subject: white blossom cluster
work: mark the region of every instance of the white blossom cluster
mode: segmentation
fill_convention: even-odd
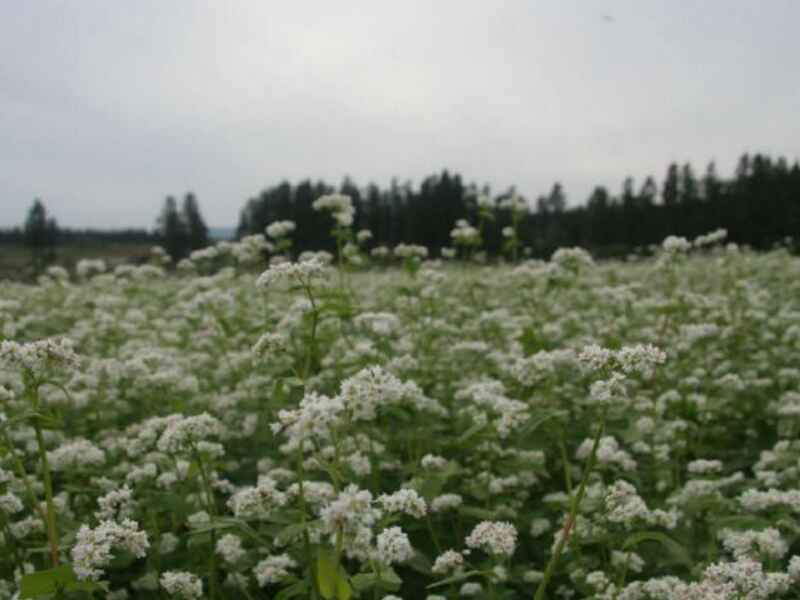
[[[296,230],[296,225],[293,221],[285,220],[280,221],[276,221],[269,224],[265,229],[266,234],[273,239],[278,239],[286,237]]]
[[[330,211],[337,224],[342,227],[348,227],[352,225],[355,212],[351,197],[344,194],[335,193],[322,196],[315,200],[312,205],[315,211]]]
[[[71,552],[73,567],[78,578],[82,580],[97,580],[102,576],[103,570],[112,560],[114,550],[124,550],[138,558],[144,557],[149,546],[149,541],[146,532],[140,530],[138,523],[127,518],[118,523],[113,521],[102,521],[96,528],[91,528],[84,524],[77,532],[76,540]]]

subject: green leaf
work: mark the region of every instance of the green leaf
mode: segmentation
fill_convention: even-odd
[[[352,590],[340,565],[328,551],[320,550],[317,561],[317,584],[321,594],[327,600],[331,600],[335,598],[338,600],[349,600],[352,595]]]
[[[468,506],[462,506],[458,508],[459,513],[465,516],[471,517],[483,520],[490,520],[495,518],[495,512],[490,510],[478,507]]]
[[[402,581],[393,569],[389,568],[384,568],[378,573],[362,573],[355,575],[352,579],[353,587],[359,592],[363,592],[376,586],[379,590],[386,591],[397,591],[402,584]]]
[[[646,541],[651,541],[661,544],[676,559],[690,568],[694,563],[688,551],[680,544],[665,534],[660,532],[652,531],[646,531],[632,535],[624,542],[622,547],[626,550]]]
[[[557,418],[563,418],[568,416],[568,412],[564,410],[554,410],[546,412],[546,413],[535,418],[532,417],[523,427],[521,431],[522,434],[528,434],[532,433],[547,421]]]
[[[306,527],[305,523],[296,523],[283,527],[275,536],[275,540],[278,545],[285,546],[291,543],[295,539],[301,536]]]
[[[472,576],[479,575],[480,571],[474,570],[457,574],[450,577],[444,579],[434,584],[428,585],[426,589],[431,589],[448,585],[453,583],[457,583],[465,580]]]
[[[458,438],[457,443],[462,444],[477,434],[485,428],[487,424],[481,423],[476,423],[469,428]]]
[[[90,592],[104,587],[102,584],[88,581],[79,581],[73,570],[71,565],[63,565],[56,568],[23,575],[20,586],[20,599],[34,598],[54,594],[60,590],[67,591],[85,591]]]
[[[301,580],[281,590],[274,598],[274,600],[286,600],[298,596],[308,596],[308,584],[306,580]]]

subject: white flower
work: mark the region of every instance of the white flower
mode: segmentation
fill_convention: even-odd
[[[282,262],[272,265],[257,278],[256,283],[256,287],[268,288],[282,281],[292,280],[303,285],[310,285],[313,280],[323,278],[327,271],[327,267],[318,258],[314,257],[301,262]]]
[[[265,229],[266,234],[273,239],[277,239],[285,237],[291,233],[297,228],[294,221],[284,220],[274,222],[267,226]]]
[[[382,531],[377,537],[376,543],[377,559],[388,565],[401,562],[408,560],[413,556],[414,552],[407,535],[402,530],[400,527],[391,527]]]
[[[219,420],[207,413],[175,419],[168,424],[158,441],[158,449],[163,452],[171,454],[181,451],[185,452],[191,450],[193,445],[203,441],[212,436],[219,436],[222,432],[222,426]]]
[[[437,557],[431,570],[432,573],[442,575],[447,574],[461,570],[464,564],[464,558],[462,554],[453,550],[448,550]]]
[[[264,518],[277,508],[284,506],[288,500],[285,493],[277,489],[277,482],[270,477],[260,477],[258,486],[245,488],[236,492],[230,499],[228,504],[235,516],[245,518]]]
[[[262,560],[253,568],[253,572],[257,579],[259,587],[264,587],[269,584],[276,583],[290,574],[289,570],[296,567],[297,563],[286,554],[280,554],[282,555],[270,556]]]
[[[401,512],[417,518],[423,518],[427,513],[427,506],[424,499],[413,489],[402,489],[390,495],[382,494],[377,500],[385,510],[391,513],[396,513]]]
[[[160,582],[161,587],[170,595],[175,596],[187,600],[191,600],[202,597],[203,593],[203,588],[201,579],[194,574],[182,571],[167,571],[161,575]]]
[[[50,366],[60,366],[77,367],[79,362],[78,356],[74,351],[74,346],[71,340],[64,338],[60,339],[48,339],[22,344],[8,340],[0,342],[0,366],[4,363],[10,367],[21,367],[38,373]]]
[[[132,492],[126,485],[119,489],[110,491],[104,496],[98,498],[98,502],[99,510],[95,512],[95,516],[99,521],[108,520],[122,520],[133,516],[135,505],[133,498]]]
[[[351,197],[344,194],[335,193],[322,196],[313,202],[312,206],[315,210],[320,211],[326,210],[331,212],[339,226],[348,227],[352,225],[355,212]]]
[[[463,499],[461,495],[452,493],[444,494],[435,497],[431,502],[431,512],[436,513],[457,508],[463,504]]]
[[[102,568],[108,565],[113,558],[112,551],[116,549],[124,549],[138,558],[144,557],[149,544],[146,532],[140,531],[136,522],[127,519],[119,523],[108,521],[102,521],[94,530],[83,524],[76,535],[76,542],[71,551],[74,571],[80,580],[98,580],[103,574]]]
[[[466,539],[465,542],[468,547],[477,549],[481,549],[492,555],[502,555],[511,556],[514,552],[516,546],[517,536],[517,530],[511,523],[505,522],[501,522],[483,521],[477,525]]]
[[[105,463],[105,453],[87,440],[83,439],[78,439],[64,444],[55,450],[48,452],[48,459],[51,469],[55,471],[62,471],[70,469],[77,469],[82,467],[99,466]]]
[[[233,534],[227,534],[218,539],[215,549],[216,553],[223,557],[226,562],[230,564],[235,564],[244,557],[245,551],[242,546],[241,538]]]

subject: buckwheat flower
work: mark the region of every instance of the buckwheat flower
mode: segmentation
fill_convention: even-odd
[[[48,459],[50,466],[53,471],[63,471],[71,469],[78,469],[84,467],[99,466],[105,464],[105,453],[87,440],[83,439],[77,439],[70,442],[63,444],[58,448],[47,453]]]
[[[135,502],[133,498],[132,492],[126,485],[121,488],[111,491],[98,499],[99,510],[95,512],[95,516],[99,521],[110,520],[118,521],[132,517],[135,507]]]
[[[389,495],[383,494],[376,499],[388,513],[404,513],[417,518],[423,518],[427,513],[427,506],[425,501],[414,489],[402,489]]]
[[[345,407],[351,414],[354,421],[370,421],[376,419],[378,408],[407,401],[419,405],[424,405],[425,399],[420,389],[412,382],[403,382],[377,365],[363,369],[351,377],[342,382],[341,387],[340,397]]]
[[[476,549],[481,549],[490,554],[511,556],[514,552],[517,539],[517,530],[513,525],[507,522],[501,522],[483,521],[477,525],[466,539],[465,542],[468,547]]]
[[[699,459],[689,462],[686,468],[688,472],[695,475],[704,474],[721,473],[723,465],[721,461],[717,460],[712,460]]]
[[[625,569],[634,573],[641,573],[646,563],[636,552],[624,552],[613,550],[611,557],[611,562],[616,568]]]
[[[667,236],[662,243],[662,250],[669,254],[679,254],[688,252],[691,248],[690,242],[683,237],[673,236]]]
[[[759,559],[762,555],[774,559],[781,559],[788,551],[788,545],[782,538],[778,530],[770,527],[760,531],[739,531],[727,529],[720,531],[719,536],[725,549],[732,553],[736,560],[746,558]]]
[[[17,540],[22,540],[33,534],[38,534],[44,531],[44,523],[38,516],[36,517],[31,516],[13,522],[8,525],[11,535]]]
[[[464,561],[463,554],[451,549],[444,552],[437,557],[431,570],[433,574],[444,575],[457,572],[463,569]]]
[[[635,519],[641,519],[647,521],[650,516],[650,512],[645,502],[638,494],[634,486],[623,480],[617,480],[609,488],[604,500],[607,512],[606,517],[610,522],[621,523],[630,527]]]
[[[727,230],[723,228],[719,228],[707,234],[701,235],[695,238],[692,243],[694,246],[699,248],[713,245],[723,241],[727,236]]]
[[[470,225],[464,220],[459,220],[456,225],[456,227],[451,230],[450,235],[455,245],[473,245],[481,243],[480,234],[478,229]]]
[[[277,583],[290,575],[290,569],[297,568],[297,563],[286,554],[280,554],[282,555],[270,556],[262,560],[253,568],[253,572],[257,580],[260,587],[265,587],[270,584]]]
[[[355,211],[351,197],[348,195],[337,193],[322,196],[313,202],[312,207],[318,211],[330,211],[339,226],[348,227],[352,224]]]
[[[203,591],[202,580],[197,576],[191,573],[182,571],[167,571],[162,574],[159,581],[161,586],[169,595],[178,597],[184,600],[193,600],[202,597]]]
[[[532,520],[530,528],[530,535],[535,538],[541,536],[551,528],[551,523],[548,519],[544,518],[538,518]]]
[[[477,596],[482,593],[483,589],[480,583],[474,582],[466,582],[460,587],[459,594],[466,597]]]
[[[619,444],[613,436],[605,436],[600,439],[597,450],[596,457],[599,464],[606,465],[611,465],[616,464],[626,471],[631,471],[636,469],[637,463],[627,452],[619,448]],[[593,445],[593,440],[587,437],[577,449],[575,455],[577,459],[586,459],[590,456]]]
[[[215,549],[216,553],[220,555],[224,560],[230,564],[235,564],[244,557],[245,551],[242,546],[241,538],[233,534],[227,534],[218,539]]]
[[[447,464],[447,459],[437,455],[430,454],[426,454],[421,459],[420,463],[423,468],[427,470],[440,470],[444,468]]]
[[[74,350],[73,342],[65,337],[61,339],[47,339],[22,344],[8,340],[0,342],[0,365],[4,364],[8,367],[21,367],[34,372],[40,372],[46,368],[62,366],[76,368],[80,362]]]
[[[787,569],[787,573],[790,578],[792,582],[796,583],[800,582],[800,556],[792,556]]]
[[[228,504],[235,516],[245,518],[265,518],[276,509],[283,506],[287,503],[287,495],[278,489],[276,480],[266,477],[260,477],[258,486],[248,487],[237,492],[229,499]]]
[[[666,363],[667,354],[655,346],[648,344],[647,345],[639,344],[634,346],[626,346],[616,352],[615,357],[621,368],[624,373],[629,374],[635,372],[647,377],[651,375],[656,366]]]
[[[577,272],[585,268],[589,268],[595,265],[590,253],[579,247],[572,248],[560,248],[555,251],[551,257],[551,262],[569,271]]]
[[[273,239],[283,238],[296,230],[296,225],[293,221],[285,220],[280,221],[276,221],[268,225],[265,229],[266,234]]]
[[[436,513],[442,512],[448,510],[456,509],[463,504],[463,499],[461,495],[452,493],[444,494],[435,497],[431,502],[431,512]]]
[[[0,495],[0,513],[5,513],[6,516],[17,513],[23,510],[24,506],[21,500],[11,492],[7,492],[4,494]]]
[[[585,346],[577,356],[578,361],[589,369],[595,371],[605,368],[610,365],[614,357],[614,351],[595,344],[593,345]]]
[[[359,451],[358,451],[344,458],[344,462],[350,467],[354,474],[360,477],[367,477],[372,471],[372,467],[368,456]]]
[[[369,491],[360,489],[354,484],[350,484],[332,501],[321,509],[320,513],[323,529],[326,533],[334,534],[339,531],[349,536],[355,536],[359,528],[363,526],[370,527],[380,518],[382,512],[372,507],[373,497]]]
[[[287,337],[281,333],[269,332],[262,335],[255,344],[252,349],[253,355],[262,356],[269,352],[270,353],[274,353],[283,352],[287,350],[289,346],[289,341]]]
[[[163,534],[162,534],[159,545],[159,553],[163,555],[171,554],[173,552],[178,548],[179,544],[179,538],[174,534],[168,532]]]
[[[413,557],[414,552],[407,535],[402,530],[400,527],[391,527],[383,530],[377,537],[376,542],[376,552],[378,560],[387,565],[403,562]]]
[[[598,380],[591,384],[589,394],[589,399],[592,404],[597,406],[622,404],[626,401],[627,393],[625,384],[626,380],[625,376],[619,373],[612,373],[608,379]]]
[[[190,527],[195,528],[204,527],[209,524],[210,524],[211,520],[210,516],[207,511],[201,510],[192,514],[187,517],[187,523]]]
[[[206,412],[196,416],[182,417],[172,421],[166,426],[158,441],[157,446],[160,451],[170,454],[190,450],[193,444],[203,441],[212,436],[218,436],[224,430],[220,421]]]
[[[301,283],[303,285],[310,285],[314,280],[323,278],[327,271],[327,267],[318,259],[316,257],[300,262],[284,262],[272,265],[257,278],[256,283],[256,287],[268,288],[282,281],[293,281]]]
[[[73,567],[78,578],[82,580],[97,580],[103,575],[103,567],[107,567],[113,558],[112,551],[116,549],[123,549],[138,558],[144,557],[149,546],[149,542],[146,532],[139,530],[137,522],[126,519],[119,523],[111,521],[103,521],[94,529],[82,524],[76,536],[76,542],[71,551]]]
[[[427,247],[418,245],[400,243],[396,245],[392,251],[395,256],[402,258],[415,258],[424,259],[428,257],[428,251]]]
[[[738,498],[739,502],[745,510],[752,512],[756,512],[770,509],[779,506],[786,506],[796,513],[800,512],[800,490],[793,490],[783,491],[773,488],[766,491],[751,489],[744,491]]]
[[[359,243],[363,243],[373,238],[373,235],[371,231],[367,229],[362,229],[357,232],[356,237]]]

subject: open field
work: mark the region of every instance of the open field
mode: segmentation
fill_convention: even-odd
[[[131,262],[141,262],[147,258],[152,244],[130,243],[114,243],[104,244],[96,243],[76,244],[63,244],[56,247],[56,258],[53,264],[60,266],[72,271],[80,260],[104,259],[110,267]],[[29,279],[33,277],[31,250],[22,245],[2,244],[0,248],[0,279]]]
[[[0,598],[46,596],[111,598],[531,598],[653,599],[800,597],[800,260],[781,250],[758,254],[723,245],[713,236],[691,243],[672,237],[652,260],[596,263],[581,249],[561,249],[549,260],[494,267],[422,260],[408,247],[396,264],[349,253],[349,262],[333,266],[316,257],[258,268],[246,241],[197,254],[172,277],[154,263],[99,271],[84,262],[80,275],[54,270],[36,286],[4,282],[0,303]]]

